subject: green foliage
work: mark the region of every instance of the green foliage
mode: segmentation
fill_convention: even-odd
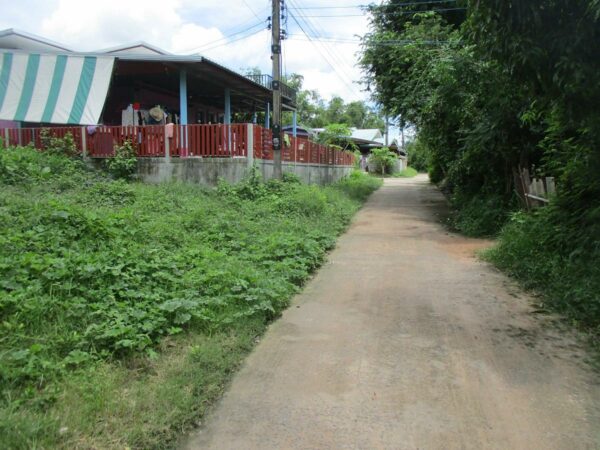
[[[370,6],[372,31],[364,38],[364,50],[361,62],[378,101],[386,111],[415,126],[426,158],[416,158],[428,167],[431,180],[440,184],[449,195],[455,210],[452,221],[459,230],[472,235],[493,235],[512,217],[499,236],[499,246],[489,256],[497,265],[545,295],[545,304],[564,312],[584,325],[597,329],[600,324],[599,303],[598,245],[600,232],[600,70],[600,4],[597,0],[480,0],[464,2],[468,9],[465,23],[444,11],[411,13],[395,2]],[[557,193],[550,206],[530,215],[510,213],[516,210],[514,172],[534,166],[537,175],[554,177],[557,183]],[[436,3],[409,6],[416,11],[435,10],[440,6]],[[404,42],[400,45],[386,45],[391,41]]]
[[[236,357],[222,364],[198,357],[199,363],[181,362],[206,379],[193,381],[191,372],[179,382],[170,378],[153,382],[157,392],[145,390],[143,380],[136,384],[138,405],[122,406],[117,391],[138,371],[126,369],[137,360],[150,364],[161,357],[161,346],[166,338],[228,335],[254,323],[259,331],[285,308],[290,298],[321,263],[362,202],[380,183],[359,173],[327,188],[302,185],[296,177],[287,173],[282,181],[263,182],[255,169],[242,183],[233,187],[222,183],[216,191],[178,183],[152,186],[105,179],[68,158],[23,147],[1,152],[0,196],[0,278],[0,439],[16,448],[48,447],[69,439],[86,439],[98,435],[94,426],[129,408],[141,408],[162,392],[160,386],[173,386],[160,400],[173,410],[173,418],[160,414],[150,419],[140,411],[134,416],[154,421],[138,430],[127,415],[116,429],[128,437],[116,447],[153,448],[195,418],[199,407],[193,400],[215,399],[225,381],[246,350],[236,350]],[[56,432],[70,413],[61,409],[70,389],[82,393],[75,381],[80,374],[94,381],[81,381],[85,387],[104,382],[94,372],[107,365],[116,365],[122,380],[70,401],[80,417],[68,419],[82,428],[63,434]],[[195,390],[189,402],[174,392],[185,393],[184,387]],[[64,185],[64,178],[73,176],[77,183]],[[151,427],[157,435],[143,432]],[[99,433],[111,433],[110,426]]]
[[[497,204],[508,211],[514,204],[513,168],[523,161],[539,162],[540,156],[535,147],[537,133],[524,126],[519,117],[519,110],[525,110],[528,100],[521,87],[514,86],[510,77],[498,64],[479,58],[474,47],[466,43],[459,30],[448,24],[438,14],[430,13],[417,14],[403,22],[401,34],[379,29],[367,37],[363,65],[369,72],[369,78],[377,87],[377,94],[386,109],[415,125],[419,133],[418,142],[409,148],[409,153],[424,154],[417,163],[428,168],[432,182],[444,182],[445,189],[464,203],[453,202],[457,210],[467,206],[471,201]],[[379,41],[393,39],[405,40],[408,44],[400,46],[380,46]],[[487,229],[480,232],[487,234]]]
[[[22,148],[11,148],[0,151],[0,184],[7,185],[33,186],[41,183],[45,184],[52,183],[52,189],[61,190],[82,182],[88,175],[84,173],[84,167],[81,161],[70,158],[66,158],[59,153],[50,151],[44,153],[27,151]]]
[[[349,127],[344,124],[333,123],[326,126],[324,130],[320,132],[317,138],[317,142],[325,145],[343,150],[354,151],[358,150],[358,148],[354,142],[350,138],[352,133]]]
[[[298,91],[296,103],[298,122],[304,126],[315,128],[322,128],[332,124],[346,124],[350,127],[363,128],[375,128],[383,130],[385,125],[380,112],[363,101],[355,101],[347,103],[340,97],[334,96],[328,102],[322,98],[318,91],[303,89],[304,77],[298,74],[292,74],[283,81]],[[291,124],[293,115],[289,112],[283,112],[283,122]]]
[[[72,134],[69,132],[62,138],[56,136],[53,131],[47,128],[43,128],[40,132],[40,139],[43,149],[48,152],[71,157],[75,156],[77,152],[76,146]]]
[[[413,168],[417,171],[422,173],[427,172],[430,166],[429,158],[430,158],[428,150],[426,146],[418,139],[407,143],[408,165]]]
[[[522,282],[524,286],[543,294],[542,301],[546,307],[560,311],[583,326],[591,330],[597,341],[600,330],[600,246],[597,238],[593,245],[581,246],[581,240],[587,233],[578,233],[571,225],[562,210],[556,205],[541,209],[532,214],[522,213],[514,214],[501,232],[498,245],[487,253],[486,257],[497,266]],[[598,223],[595,232],[600,233]]]
[[[475,237],[494,236],[507,220],[510,208],[505,205],[501,197],[488,196],[482,197],[475,196],[464,199],[460,198],[458,193],[451,198],[451,204],[455,206],[450,218],[450,225],[457,230],[466,235]]]
[[[381,148],[377,148],[372,150],[369,158],[369,165],[370,169],[383,175],[387,174],[391,174],[394,168],[395,163],[397,159],[397,155],[391,151],[386,146]]]
[[[109,173],[114,177],[118,179],[132,179],[135,174],[137,166],[137,161],[136,152],[130,140],[126,140],[121,146],[115,146],[115,155],[106,162],[106,166]]]
[[[396,178],[411,178],[417,175],[419,173],[415,169],[411,167],[408,167],[399,172],[393,173],[392,176]]]

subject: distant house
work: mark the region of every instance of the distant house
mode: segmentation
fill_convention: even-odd
[[[351,128],[352,133],[350,138],[354,139],[357,144],[361,142],[370,143],[377,142],[378,139],[383,139],[383,133],[378,129],[363,129]]]
[[[258,112],[269,111],[272,97],[271,77],[267,75],[245,76],[199,55],[175,55],[143,41],[90,52],[77,52],[66,46],[32,34],[13,29],[0,31],[0,114],[1,126],[28,127],[46,125],[140,125],[170,122],[181,124],[231,123],[234,117],[243,117],[245,122],[251,122]],[[295,110],[296,91],[283,84],[283,108]]]
[[[352,127],[350,136],[344,136],[344,138],[349,138],[359,148],[362,153],[369,153],[371,149],[383,147],[383,135],[379,129],[360,129]],[[326,128],[314,128],[309,131],[317,136]]]
[[[293,134],[295,128],[296,136],[301,137],[308,138],[313,136],[310,129],[309,128],[301,127],[295,127],[292,125],[288,125],[281,128],[284,133],[291,134]]]

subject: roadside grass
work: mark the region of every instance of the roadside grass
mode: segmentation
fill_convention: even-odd
[[[540,294],[541,306],[549,310],[558,311],[581,329],[587,332],[595,349],[600,347],[600,223],[590,221],[587,225],[581,220],[577,227],[565,220],[560,209],[551,204],[532,213],[521,212],[513,214],[499,234],[496,246],[484,252],[482,257],[520,282],[523,287]]]
[[[402,171],[392,174],[392,177],[397,178],[411,178],[417,175],[418,171],[411,167],[407,167],[407,168],[402,170]]]
[[[408,167],[399,172],[395,172],[391,174],[380,175],[382,173],[374,172],[369,172],[369,175],[374,178],[411,178],[417,175],[419,173],[411,167]]]
[[[219,397],[229,379],[269,323],[278,316],[309,276],[318,268],[361,204],[382,182],[357,172],[329,188],[303,185],[294,176],[286,175],[283,181],[262,182],[254,171],[238,186],[223,184],[214,190],[183,184],[146,185],[112,180],[99,173],[87,170],[82,163],[51,152],[39,153],[28,147],[0,152],[0,258],[0,440],[5,448],[171,448],[183,433],[198,422],[208,407]]]

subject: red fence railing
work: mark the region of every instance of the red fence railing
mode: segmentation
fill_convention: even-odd
[[[138,157],[166,157],[167,149],[170,157],[216,157],[227,158],[248,156],[249,124],[213,124],[209,125],[98,126],[54,127],[48,128],[49,135],[62,137],[71,132],[78,152],[85,152],[88,156],[98,158],[113,157],[115,146],[123,145],[125,141],[130,141],[135,149]],[[282,161],[289,162],[330,165],[352,165],[354,157],[351,153],[325,146],[301,137],[286,136],[282,149]],[[4,140],[5,146],[14,145],[32,145],[36,148],[43,149],[40,135],[43,128],[21,128],[19,129],[0,129],[0,137]],[[272,131],[254,124],[252,130],[254,159],[273,160]]]
[[[303,137],[294,137],[288,134],[283,143],[282,150],[282,161],[289,162],[328,165],[352,165],[354,161],[354,155],[350,152],[340,150],[317,143]],[[273,156],[271,130],[258,126],[254,126],[254,153],[256,158],[263,159],[272,160]]]

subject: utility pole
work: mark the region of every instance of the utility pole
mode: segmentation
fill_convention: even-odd
[[[389,144],[389,120],[387,114],[384,116],[385,120],[385,138],[384,145],[387,147]]]
[[[282,107],[281,100],[281,5],[281,0],[272,0],[272,44],[271,48],[272,58],[272,74],[273,110],[272,129],[273,155],[274,170],[273,175],[275,179],[282,179],[281,150],[282,141],[281,128]]]

